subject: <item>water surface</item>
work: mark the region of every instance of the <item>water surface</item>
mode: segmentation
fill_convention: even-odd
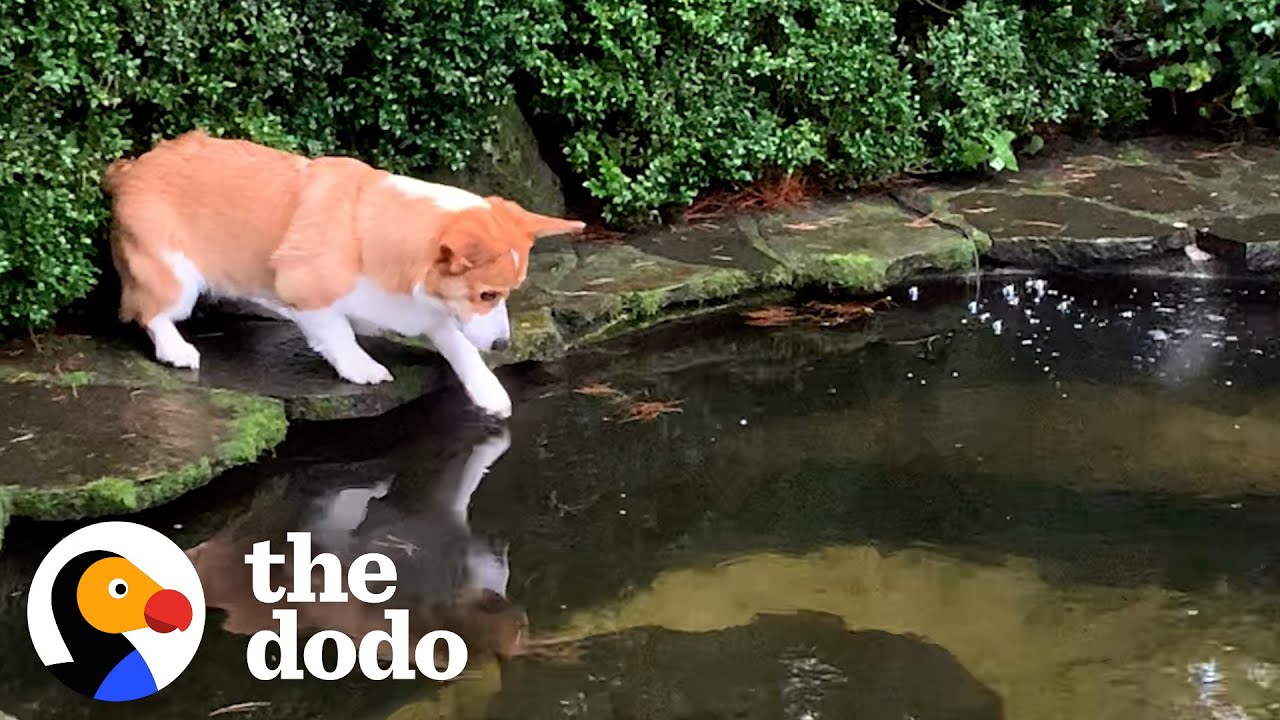
[[[228,474],[208,489],[134,518],[166,531],[188,549],[202,577],[211,610],[203,646],[187,673],[163,693],[130,708],[95,707],[71,697],[36,660],[25,634],[24,586],[42,552],[71,528],[24,523],[12,525],[4,555],[2,708],[20,718],[204,717],[228,705],[250,718],[620,718],[1131,719],[1280,717],[1280,470],[1280,363],[1274,290],[1197,282],[987,278],[979,286],[920,286],[864,321],[829,327],[808,323],[753,328],[737,312],[690,320],[548,365],[507,372],[517,412],[504,432],[471,421],[459,392],[425,400],[378,419],[298,428],[273,460]],[[428,680],[258,682],[244,667],[248,635],[275,625],[270,608],[255,602],[241,557],[261,539],[282,547],[287,531],[309,530],[317,547],[348,561],[368,551],[394,558],[401,582],[389,606],[411,610],[413,638],[440,627],[461,633],[474,654],[465,677],[443,688]],[[354,602],[297,607],[302,633],[337,629],[356,637],[385,626],[382,606]],[[637,403],[665,403],[652,419],[633,419]],[[524,652],[528,638],[556,640],[533,656]]]

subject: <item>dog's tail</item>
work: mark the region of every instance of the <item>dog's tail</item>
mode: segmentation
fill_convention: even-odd
[[[103,174],[102,185],[104,191],[110,196],[113,192],[118,182],[133,164],[133,160],[121,158],[108,165]]]

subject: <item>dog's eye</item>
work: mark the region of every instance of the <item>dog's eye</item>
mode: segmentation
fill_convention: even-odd
[[[495,291],[485,291],[481,293],[480,298],[482,302],[493,302],[497,300],[499,296],[499,293]]]

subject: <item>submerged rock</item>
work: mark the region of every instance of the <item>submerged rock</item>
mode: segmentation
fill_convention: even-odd
[[[523,664],[503,676],[504,687],[483,718],[540,718],[560,699],[580,709],[582,717],[710,717],[803,717],[780,712],[776,700],[789,684],[784,664],[805,649],[819,677],[848,679],[825,687],[824,702],[811,718],[1073,718],[1165,720],[1172,717],[1250,717],[1280,699],[1273,684],[1262,671],[1276,651],[1276,634],[1265,631],[1267,598],[1188,596],[1155,587],[1061,586],[1043,579],[1035,562],[1022,558],[954,558],[928,548],[886,552],[869,545],[831,545],[809,553],[751,552],[672,567],[613,602],[582,609],[557,628],[565,637],[582,638],[583,660],[562,666]],[[1192,667],[1203,663],[1217,666],[1216,697],[1208,698]]]
[[[564,717],[649,720],[687,718],[759,720],[781,718],[796,720],[827,717],[848,720],[998,720],[1003,717],[1001,696],[974,678],[947,649],[921,638],[877,630],[850,631],[839,617],[822,612],[758,615],[747,625],[695,633],[646,625],[578,642],[580,656],[566,663],[521,658],[503,670],[502,689],[483,712],[491,720],[534,720]]]

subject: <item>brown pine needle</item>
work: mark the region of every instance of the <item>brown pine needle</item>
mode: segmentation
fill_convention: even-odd
[[[801,309],[782,306],[771,306],[743,313],[747,325],[755,327],[783,327],[807,322],[822,327],[835,327],[872,315],[877,309],[891,306],[891,300],[886,297],[870,303],[852,302],[814,302]]]
[[[743,313],[747,325],[758,327],[777,327],[793,324],[800,318],[793,308],[774,306]]]
[[[627,414],[621,422],[625,423],[634,421],[649,422],[666,413],[683,413],[682,408],[678,407],[684,400],[677,400],[673,401],[643,401],[635,402],[628,410]]]
[[[574,393],[595,397],[625,397],[625,394],[604,383],[595,383],[576,388]]]
[[[908,226],[914,228],[928,228],[936,225],[931,214],[916,219],[906,224]]]
[[[263,709],[271,706],[271,702],[261,701],[254,701],[235,704],[220,708],[209,713],[209,717],[213,717],[225,714],[251,712],[258,709]]]

